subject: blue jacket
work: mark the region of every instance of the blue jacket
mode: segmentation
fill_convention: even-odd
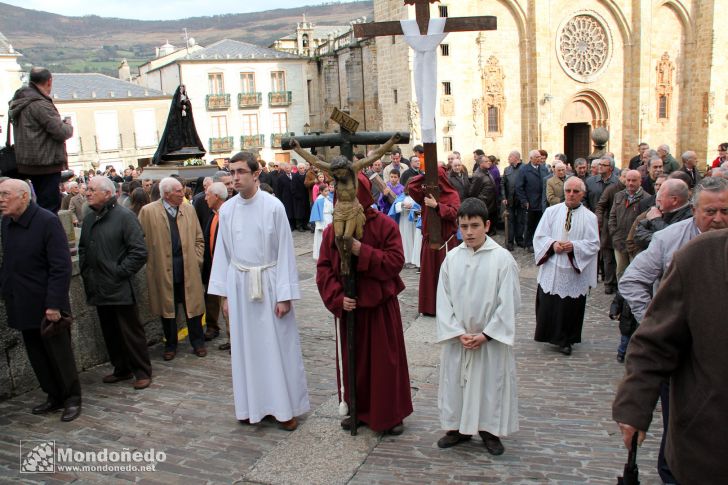
[[[521,204],[528,202],[529,206],[528,210],[535,211],[541,211],[545,209],[542,203],[543,184],[543,180],[549,173],[547,168],[543,165],[535,166],[530,163],[522,165],[518,172],[516,184],[516,196]]]
[[[72,267],[68,241],[61,223],[55,214],[32,202],[16,222],[7,217],[2,218],[2,236],[3,262],[0,271],[0,285],[6,308],[9,326],[18,330],[39,329],[46,310],[52,308],[70,311],[69,293]]]

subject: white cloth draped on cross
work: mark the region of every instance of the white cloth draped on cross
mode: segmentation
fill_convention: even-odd
[[[406,43],[415,51],[414,66],[414,72],[416,96],[420,109],[420,120],[422,131],[422,143],[436,143],[435,119],[437,92],[437,48],[447,35],[444,31],[447,18],[430,18],[426,36],[421,34],[416,20],[400,20]]]

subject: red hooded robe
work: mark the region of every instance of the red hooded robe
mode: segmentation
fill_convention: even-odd
[[[365,209],[366,221],[356,268],[357,306],[355,310],[357,409],[357,418],[375,431],[385,431],[400,423],[413,411],[402,321],[397,296],[405,287],[399,275],[404,263],[402,244],[398,226],[391,218],[371,208],[373,202],[369,180],[360,172],[357,198]],[[348,357],[345,313],[343,309],[343,286],[340,274],[340,257],[336,246],[333,224],[324,231],[317,267],[316,279],[320,294],[325,305],[339,321],[343,362],[345,366]],[[348,373],[344,371],[345,399],[349,403]]]
[[[457,191],[450,183],[444,167],[438,165],[438,182],[440,193],[437,210],[441,221],[441,236],[444,246],[441,250],[432,250],[429,245],[428,220],[428,210],[423,210],[422,230],[423,238],[420,266],[420,280],[418,308],[420,313],[428,315],[436,315],[436,295],[440,269],[442,263],[448,251],[460,244],[455,236],[457,232],[457,215],[460,205],[460,199]],[[424,208],[425,186],[425,175],[419,175],[411,178],[407,185],[409,196]]]

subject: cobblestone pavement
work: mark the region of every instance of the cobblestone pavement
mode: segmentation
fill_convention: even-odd
[[[547,345],[533,342],[536,269],[531,255],[518,248],[514,253],[521,266],[522,302],[516,346],[519,388],[520,432],[503,439],[507,452],[498,458],[488,455],[479,438],[447,450],[439,450],[435,443],[442,434],[438,420],[437,393],[439,351],[434,342],[434,320],[417,317],[417,273],[411,269],[402,272],[407,288],[400,297],[406,337],[415,413],[405,421],[406,432],[400,437],[381,437],[365,429],[355,438],[339,428],[335,377],[333,319],[320,302],[315,284],[315,265],[310,253],[312,235],[300,232],[294,235],[303,296],[296,306],[312,407],[295,432],[288,433],[269,423],[252,426],[241,426],[234,418],[228,353],[216,349],[223,339],[214,340],[205,359],[181,352],[173,362],[163,362],[160,347],[153,348],[154,384],[147,390],[134,392],[129,381],[113,385],[101,384],[101,377],[110,371],[106,364],[82,373],[83,415],[72,423],[60,423],[59,415],[35,416],[28,411],[45,398],[39,389],[0,403],[0,483],[47,483],[298,483],[413,484],[436,483],[585,483],[614,484],[627,456],[610,412],[614,389],[624,369],[615,360],[618,330],[606,315],[610,299],[599,286],[588,299],[583,341],[569,358],[561,355]],[[167,460],[158,463],[154,472],[57,471],[53,474],[19,474],[19,440],[55,440],[56,446],[82,451],[162,450]],[[655,470],[660,425],[656,426],[639,452],[642,484],[659,483]],[[654,422],[662,422],[658,412]]]

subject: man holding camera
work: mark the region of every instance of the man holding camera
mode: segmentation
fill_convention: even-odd
[[[61,203],[59,185],[61,181],[61,171],[67,167],[67,157],[65,141],[73,136],[73,128],[70,123],[70,118],[62,119],[51,98],[53,80],[49,69],[34,66],[30,72],[28,85],[17,90],[9,105],[9,118],[12,120],[18,173],[25,178],[29,178],[36,193],[38,205],[54,213],[58,213]]]

